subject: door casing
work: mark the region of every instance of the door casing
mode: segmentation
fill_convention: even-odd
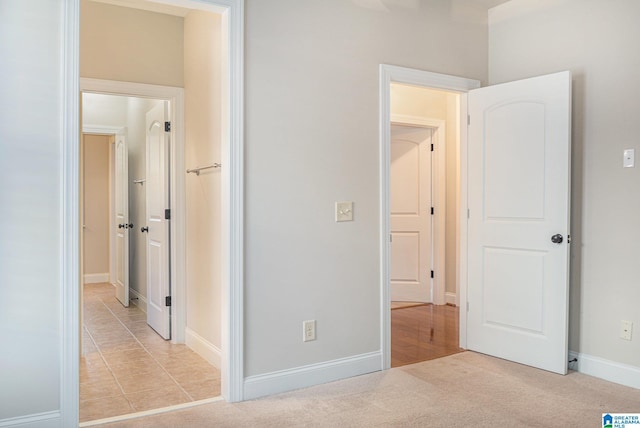
[[[480,87],[481,81],[385,64],[381,64],[379,71],[380,78],[379,95],[379,127],[380,214],[380,256],[381,300],[380,311],[381,327],[382,369],[388,369],[391,365],[391,328],[390,295],[390,247],[389,243],[390,229],[390,129],[392,118],[390,107],[391,95],[390,91],[391,83],[398,83],[421,87],[451,91],[460,93],[460,177],[459,232],[459,297],[460,307],[466,307],[467,233],[466,222],[467,202],[467,127],[463,125],[467,123],[467,91]],[[466,348],[466,310],[460,310],[460,347]]]
[[[213,11],[222,14],[224,56],[227,60],[224,78],[225,131],[223,135],[222,161],[223,203],[223,221],[222,299],[222,395],[228,402],[242,401],[244,376],[243,367],[243,285],[244,263],[243,253],[244,195],[244,63],[244,0],[202,0],[198,1],[178,0],[150,1]],[[63,0],[61,83],[62,88],[61,139],[61,174],[60,185],[62,194],[60,232],[62,239],[60,281],[63,285],[60,298],[60,320],[62,345],[60,359],[60,413],[62,426],[78,426],[79,414],[80,317],[79,311],[80,297],[80,182],[79,148],[80,144],[80,52],[80,0]]]

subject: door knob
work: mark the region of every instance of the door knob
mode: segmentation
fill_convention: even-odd
[[[134,226],[134,224],[132,223],[128,223],[130,224],[127,224],[126,223],[125,228],[133,228]]]
[[[141,227],[141,232],[148,232],[149,230],[148,226],[144,226],[146,227]]]
[[[563,242],[563,236],[560,234],[556,234],[551,237],[551,242],[557,244],[559,244]]]
[[[126,226],[123,224],[118,224],[118,228],[121,229],[119,228],[123,228]]]

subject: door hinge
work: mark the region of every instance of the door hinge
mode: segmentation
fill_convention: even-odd
[[[466,303],[466,309],[468,313],[469,311],[469,302]]]
[[[470,115],[467,115],[468,123],[469,126],[470,124]]]
[[[171,130],[171,122],[168,122],[168,121],[164,123],[164,126],[165,132],[170,132]]]
[[[467,209],[467,217],[469,220],[470,216],[470,209]]]
[[[434,215],[434,207],[431,207],[430,213],[432,214],[430,215]]]
[[[433,278],[434,278],[434,272],[432,269],[430,272],[430,277]]]
[[[392,242],[392,234],[389,235],[390,241],[388,242]]]
[[[431,150],[433,153],[434,149],[434,145],[432,142],[431,146]]]
[[[166,220],[170,220],[171,216],[170,211],[170,209],[165,209],[165,214],[164,216]]]
[[[171,296],[166,296],[165,299],[165,306],[170,307],[172,302]]]

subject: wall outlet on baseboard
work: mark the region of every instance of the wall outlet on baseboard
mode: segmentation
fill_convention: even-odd
[[[308,321],[303,321],[303,342],[311,341],[316,340],[316,321],[314,320],[306,320]]]
[[[632,328],[633,324],[631,321],[621,320],[621,324],[620,337],[621,338],[625,340],[632,340]]]

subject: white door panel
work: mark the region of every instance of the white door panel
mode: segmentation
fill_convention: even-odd
[[[470,214],[468,225],[468,293],[467,344],[469,349],[564,374],[567,369],[568,341],[568,287],[570,187],[570,127],[571,75],[564,72],[475,90],[469,92],[468,199]],[[550,238],[557,233],[563,236],[563,243],[553,243]]]
[[[125,307],[129,307],[129,235],[130,231],[129,224],[128,201],[128,150],[126,140],[123,135],[117,135],[115,142],[115,225],[113,228],[115,235],[115,255],[116,259],[115,282],[116,297]]]
[[[146,114],[147,141],[146,148],[146,160],[147,164],[146,189],[147,252],[147,321],[150,326],[165,339],[170,339],[170,307],[166,305],[165,298],[170,295],[169,266],[169,220],[165,219],[165,209],[169,208],[168,177],[168,135],[164,127],[166,114],[164,103],[160,103]]]
[[[391,216],[391,231],[392,241],[390,245],[391,254],[390,277],[392,301],[408,301],[427,302],[431,301],[431,207],[431,143],[432,131],[428,128],[392,125],[391,134],[391,175],[390,186],[391,202],[390,206]]]

